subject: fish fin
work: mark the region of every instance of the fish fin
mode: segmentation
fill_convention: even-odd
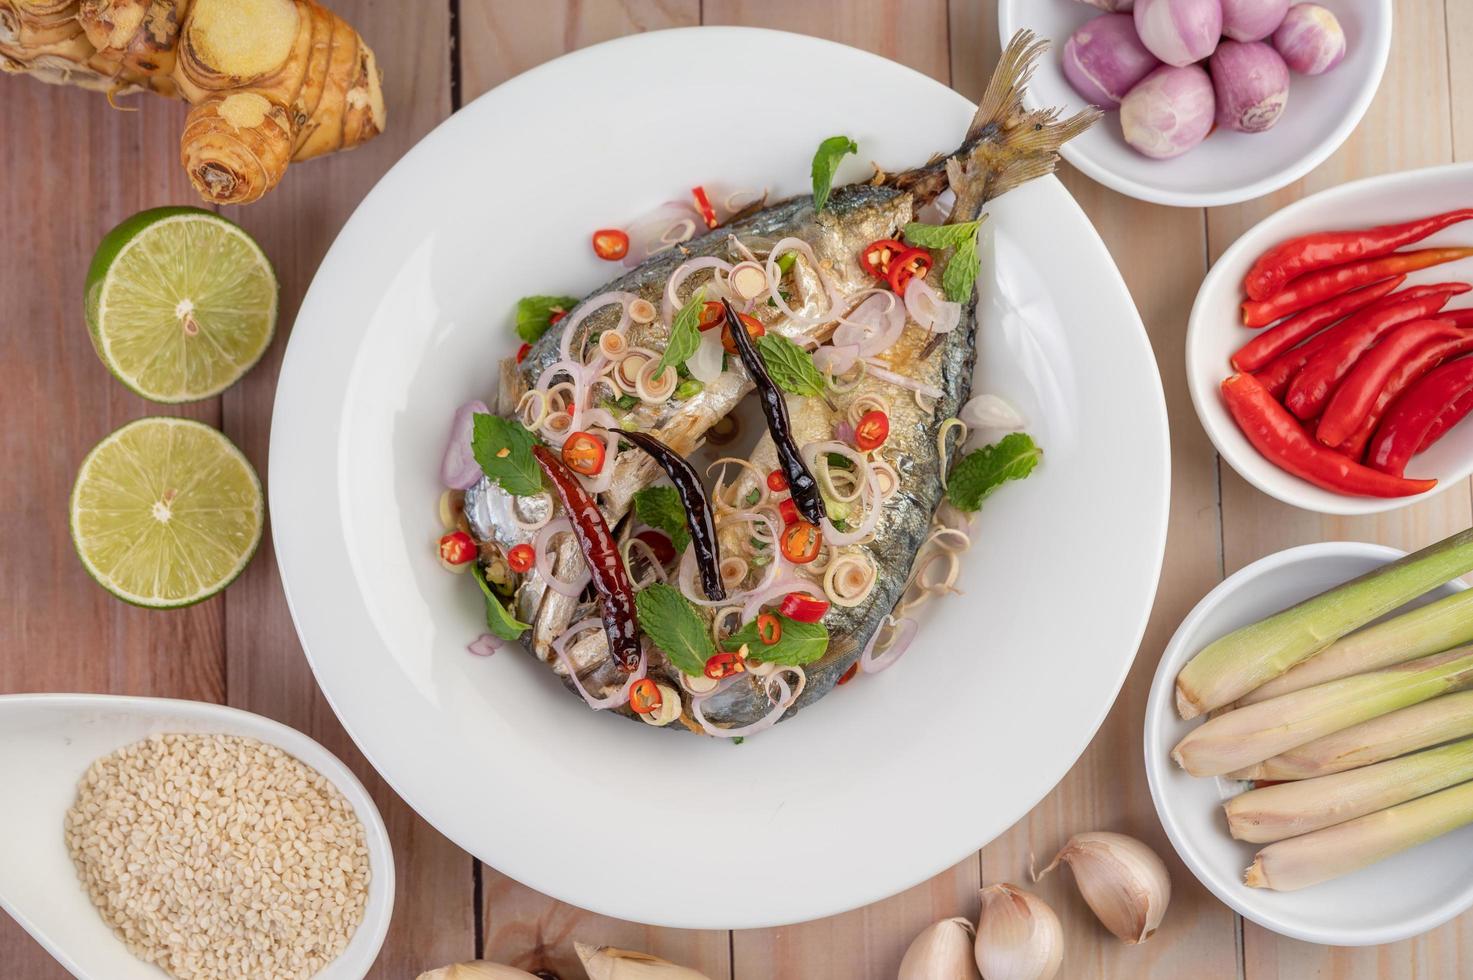
[[[984,155],[991,164],[986,190],[986,199],[993,199],[1022,184],[1053,172],[1057,164],[1060,147],[1089,128],[1101,115],[1100,110],[1090,107],[1061,121],[1056,121],[1056,110],[1043,110],[1026,114],[1022,121],[1004,134],[1000,144],[989,147]],[[978,151],[985,145],[979,144]]]
[[[1020,30],[1013,37],[1002,53],[967,133],[967,142],[979,137],[990,123],[1001,125],[1021,112],[1022,97],[1036,69],[1037,61],[1049,46],[1049,41],[1039,37],[1031,30]]]

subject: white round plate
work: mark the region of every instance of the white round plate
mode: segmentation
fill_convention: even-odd
[[[1303,199],[1266,218],[1244,234],[1224,252],[1201,285],[1190,317],[1186,342],[1186,367],[1189,390],[1200,421],[1220,455],[1246,480],[1264,492],[1290,505],[1326,514],[1361,515],[1396,509],[1457,485],[1473,471],[1473,425],[1459,425],[1407,467],[1408,477],[1439,479],[1437,487],[1419,496],[1387,499],[1336,494],[1313,485],[1273,465],[1246,440],[1221,399],[1220,383],[1233,372],[1229,357],[1260,332],[1241,326],[1242,281],[1255,260],[1265,251],[1284,240],[1315,231],[1370,227],[1439,213],[1473,198],[1473,164],[1461,163],[1376,177],[1340,185]],[[1406,284],[1473,281],[1473,257],[1410,274]],[[1473,244],[1473,222],[1456,225],[1411,247],[1416,248]],[[1473,306],[1472,293],[1452,298],[1449,308]]]
[[[1139,154],[1124,141],[1117,111],[1108,111],[1103,122],[1063,149],[1066,160],[1095,180],[1130,197],[1183,208],[1233,204],[1271,193],[1302,177],[1329,157],[1346,139],[1364,115],[1380,83],[1388,59],[1392,29],[1392,0],[1317,0],[1336,14],[1347,37],[1347,54],[1338,67],[1318,77],[1291,73],[1288,106],[1276,127],[1262,134],[1243,134],[1220,128],[1197,147],[1172,160],[1155,160]],[[1102,11],[1078,0],[999,0],[999,29],[1004,42],[1018,29],[1028,28],[1053,42],[1034,80],[1028,104],[1066,107],[1073,112],[1088,104],[1064,78],[1060,58],[1064,44],[1074,31]]]
[[[1293,548],[1267,556],[1228,577],[1200,601],[1178,628],[1160,661],[1147,703],[1144,740],[1146,769],[1152,797],[1168,837],[1188,867],[1215,896],[1243,916],[1272,931],[1307,942],[1339,946],[1375,945],[1400,941],[1433,929],[1473,906],[1473,827],[1464,828],[1350,875],[1300,891],[1284,892],[1250,888],[1241,879],[1260,846],[1230,838],[1220,804],[1249,785],[1237,780],[1191,777],[1171,761],[1168,753],[1199,721],[1181,721],[1174,707],[1175,678],[1188,659],[1214,639],[1403,556],[1405,552],[1385,546],[1353,542],[1326,542]],[[1465,587],[1456,580],[1428,594],[1415,605],[1451,594]]]
[[[588,293],[618,270],[591,255],[590,230],[623,223],[701,182],[802,194],[818,142],[846,133],[862,148],[841,167],[840,181],[866,178],[871,160],[902,169],[959,143],[974,107],[937,82],[879,57],[827,42],[771,31],[702,28],[637,35],[568,55],[510,81],[456,114],[414,148],[363,201],[322,264],[296,322],[279,385],[271,445],[271,500],[276,546],[294,619],[321,686],[353,737],[396,790],[442,832],[504,873],[550,895],[611,916],[671,926],[737,928],[796,922],[871,903],[942,871],[1009,826],[1047,792],[1080,754],[1115,698],[1145,626],[1164,549],[1169,473],[1165,406],[1153,358],[1134,306],[1101,241],[1058,181],[1040,180],[991,205],[978,387],[1015,400],[1047,455],[1036,475],[988,500],[960,581],[967,598],[934,604],[906,661],[880,676],[862,678],[773,730],[739,745],[651,728],[593,712],[517,648],[480,660],[464,648],[483,629],[481,599],[466,579],[444,573],[434,553],[439,460],[454,407],[493,388],[499,359],[516,350],[510,312],[524,293]],[[759,135],[713,138],[712,117],[733,95],[725,72],[670,73],[693,60],[772,80],[809,109],[764,113]],[[655,879],[641,871],[640,848],[664,855]]]

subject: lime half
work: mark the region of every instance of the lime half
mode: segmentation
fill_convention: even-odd
[[[183,606],[208,598],[223,589],[242,571],[258,547],[264,524],[263,496],[258,478],[246,457],[219,431],[192,420],[152,417],[129,423],[105,438],[85,458],[73,490],[70,507],[70,526],[74,545],[86,569],[104,588],[130,603],[157,608]]]
[[[277,315],[278,284],[273,269],[259,246],[237,225],[209,211],[187,207],[169,207],[140,212],[113,229],[102,241],[89,268],[86,292],[87,319],[96,351],[113,374],[132,390],[156,402],[179,403],[217,395],[245,374],[260,358],[272,339]]]

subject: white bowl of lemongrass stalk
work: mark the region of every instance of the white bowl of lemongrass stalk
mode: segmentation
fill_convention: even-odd
[[[1370,945],[1398,941],[1429,930],[1473,907],[1473,593],[1458,578],[1473,570],[1472,529],[1409,555],[1389,547],[1349,542],[1315,544],[1279,552],[1240,570],[1207,595],[1183,622],[1161,659],[1149,698],[1145,726],[1146,765],[1152,795],[1167,834],[1189,869],[1226,904],[1267,929],[1307,941],[1333,945]]]

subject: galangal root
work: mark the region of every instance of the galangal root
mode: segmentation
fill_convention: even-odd
[[[0,70],[31,75],[47,82],[73,84],[108,92],[109,98],[142,90],[184,99],[192,105],[181,141],[181,158],[195,187],[208,202],[236,205],[257,200],[279,182],[289,163],[357,146],[383,131],[386,115],[376,57],[351,26],[313,0],[0,0]]]

